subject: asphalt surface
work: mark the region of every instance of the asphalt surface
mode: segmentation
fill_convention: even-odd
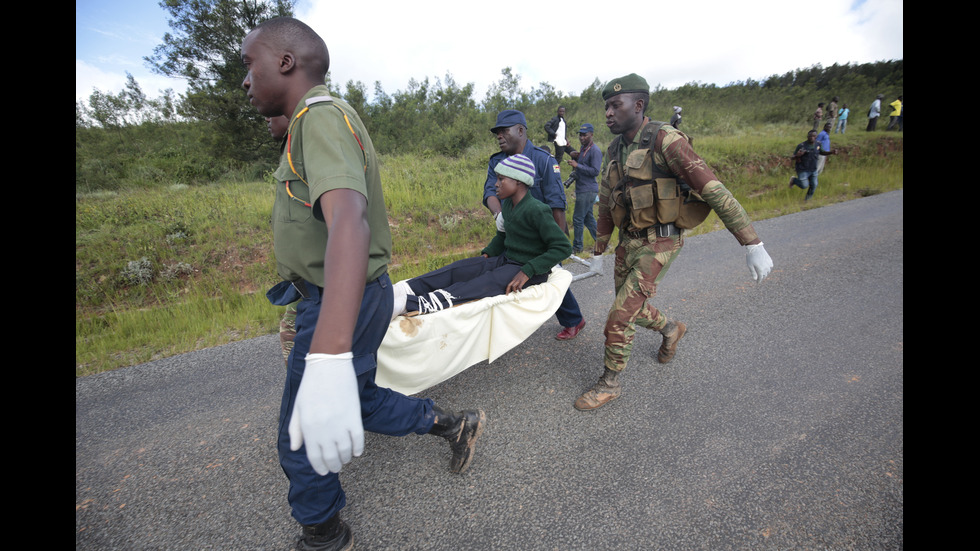
[[[572,286],[588,324],[573,342],[556,342],[557,322],[553,319],[499,361],[479,364],[424,393],[446,408],[482,407],[489,420],[470,471],[462,476],[449,474],[446,442],[430,436],[391,437],[368,434],[365,453],[341,473],[349,504],[342,513],[360,550],[553,550],[902,549],[904,545],[903,314],[903,190],[756,223],[776,268],[760,286],[750,281],[742,249],[725,230],[689,239],[653,302],[689,327],[673,362],[663,366],[655,361],[660,335],[640,329],[624,380],[624,396],[596,411],[582,413],[571,408],[575,398],[601,375],[603,323],[613,296],[612,257],[605,257],[605,276],[577,281]],[[284,371],[276,336],[268,336],[76,380],[76,549],[287,549],[298,531],[286,502],[287,484],[273,448]]]

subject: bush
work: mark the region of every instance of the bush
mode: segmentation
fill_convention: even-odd
[[[147,257],[143,257],[135,261],[129,261],[120,274],[122,278],[127,284],[135,286],[146,286],[152,281],[154,275],[151,263]]]

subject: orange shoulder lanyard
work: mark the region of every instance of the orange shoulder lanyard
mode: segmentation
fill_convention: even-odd
[[[291,152],[291,140],[293,128],[302,116],[309,111],[310,107],[306,106],[293,119],[290,123],[287,135],[286,150],[287,160],[291,170],[301,181],[309,187],[309,185],[303,177],[298,173],[293,164]],[[363,145],[353,128],[345,112],[339,106],[331,103],[342,115],[348,128],[358,144],[362,152],[363,160],[363,168],[366,173],[366,153]],[[307,207],[312,207],[312,204],[296,197],[291,191],[288,179],[285,183],[287,193],[290,198],[303,204]]]

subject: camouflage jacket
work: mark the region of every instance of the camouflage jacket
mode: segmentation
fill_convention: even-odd
[[[705,161],[696,154],[685,135],[671,126],[665,124],[660,128],[653,145],[653,158],[657,168],[683,180],[708,203],[729,231],[734,235],[742,246],[759,239],[745,210],[726,187],[719,181]],[[600,253],[609,242],[614,226],[607,199],[612,191],[609,182],[608,170],[614,166],[609,162],[600,187],[597,248]],[[609,160],[618,159],[622,164],[628,154],[640,147],[637,142],[626,143],[621,136],[610,145],[607,155]],[[657,123],[645,119],[644,126]],[[634,138],[642,136],[642,126]]]

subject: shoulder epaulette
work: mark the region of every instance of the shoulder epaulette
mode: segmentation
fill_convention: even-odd
[[[367,172],[367,159],[366,152],[360,138],[355,131],[347,115],[341,107],[335,103],[332,97],[328,95],[312,96],[304,101],[305,107],[291,120],[287,135],[286,148],[287,160],[292,171],[305,183],[309,185],[297,171],[293,164],[291,152],[292,136],[293,129],[303,115],[314,105],[320,103],[328,103],[334,106],[342,116],[345,123],[351,134],[362,152],[363,166],[365,173]],[[308,202],[304,204],[310,206]],[[289,192],[288,185],[287,192]]]
[[[311,97],[305,100],[306,107],[309,107],[317,103],[326,102],[333,102],[333,98],[327,94],[322,96],[317,96]]]

